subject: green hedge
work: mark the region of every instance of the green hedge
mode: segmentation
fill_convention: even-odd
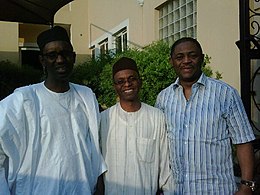
[[[34,69],[34,68],[26,66],[19,66],[9,61],[0,61],[0,100],[4,98],[13,92],[15,88],[35,83],[40,82],[42,77],[42,71]]]
[[[170,48],[168,44],[164,42],[160,41],[159,42],[155,42],[141,50],[137,49],[130,49],[120,54],[115,56],[112,60],[105,64],[101,73],[99,77],[99,88],[98,99],[100,104],[105,108],[109,107],[115,104],[117,100],[117,97],[113,88],[112,77],[112,67],[115,61],[119,59],[120,57],[125,56],[133,58],[137,63],[143,84],[140,93],[140,97],[141,101],[148,103],[146,104],[154,105],[157,96],[160,91],[170,85],[176,79],[176,75],[172,67],[169,62],[169,54]],[[208,64],[210,63],[210,57],[207,55],[205,55],[204,63],[203,67],[203,71],[206,75],[211,77],[213,76],[213,72]],[[216,71],[216,76],[219,80],[221,78],[221,74]]]
[[[99,58],[88,61],[84,63],[75,65],[71,80],[73,82],[89,86],[95,93],[100,104],[105,108],[109,107],[115,104],[117,100],[117,97],[113,88],[112,77],[112,67],[115,61],[119,59],[120,57],[125,56],[133,58],[137,63],[143,84],[140,93],[140,100],[154,106],[156,97],[160,91],[172,83],[176,79],[176,75],[169,63],[169,53],[170,49],[167,43],[160,41],[151,44],[142,49],[137,49],[133,48],[116,55],[110,53]],[[43,78],[42,71],[34,69],[35,68],[24,66],[18,66],[8,61],[0,61],[0,90],[1,94],[0,99],[1,99],[13,92],[14,89],[18,87],[40,82]],[[206,54],[205,59],[205,63],[203,67],[203,72],[207,75],[211,77],[214,75],[209,65],[211,59]],[[221,74],[216,71],[216,77],[221,79]]]

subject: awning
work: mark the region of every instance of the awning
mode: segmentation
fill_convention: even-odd
[[[55,14],[59,9],[73,0],[0,0],[0,21],[20,22],[23,23],[40,24],[53,25],[54,20],[54,16]]]

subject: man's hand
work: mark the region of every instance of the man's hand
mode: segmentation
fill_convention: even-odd
[[[237,195],[252,195],[253,193],[250,187],[249,187],[245,185],[241,184],[238,191],[234,194]]]

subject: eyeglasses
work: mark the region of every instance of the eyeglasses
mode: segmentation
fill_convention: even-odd
[[[126,79],[122,79],[114,80],[114,84],[117,85],[125,85],[126,81],[127,82],[131,84],[134,82],[138,81],[140,79],[138,77],[134,77],[132,76]]]
[[[71,51],[67,51],[66,50],[58,52],[55,51],[43,54],[42,55],[51,61],[55,61],[58,57],[59,55],[63,57],[64,59],[69,60],[75,55],[75,52]]]

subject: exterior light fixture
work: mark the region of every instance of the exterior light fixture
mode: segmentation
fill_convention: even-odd
[[[141,7],[142,5],[143,7],[144,1],[144,0],[137,0],[137,1]]]

